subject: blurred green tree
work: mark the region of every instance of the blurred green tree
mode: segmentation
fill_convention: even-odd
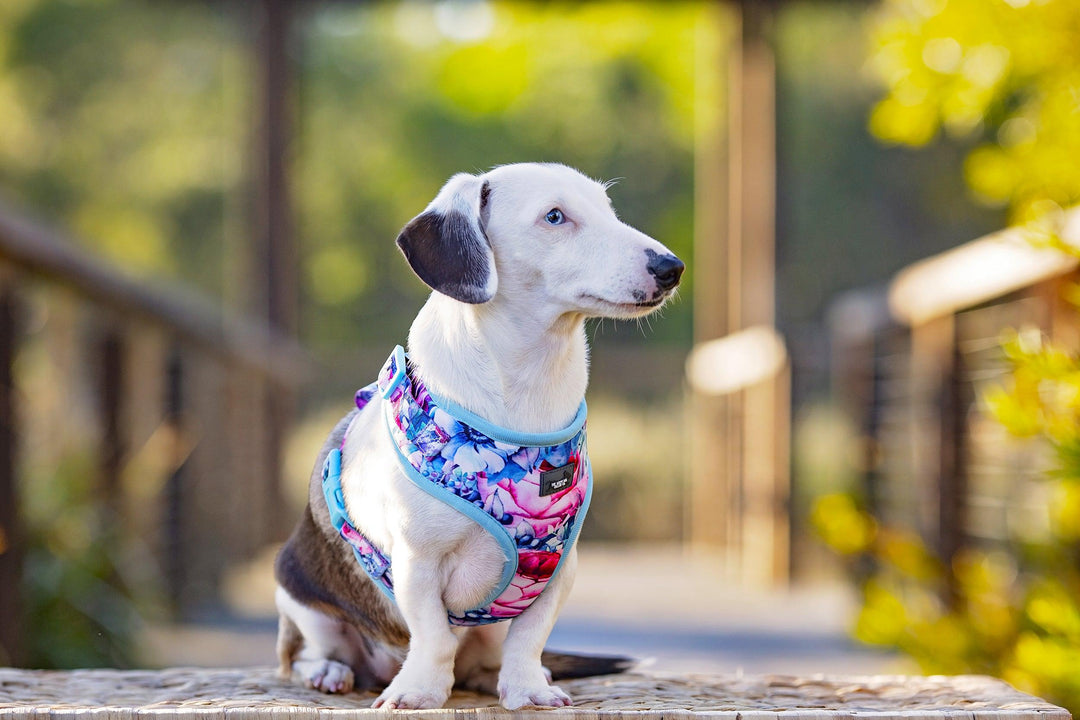
[[[14,0],[0,4],[0,184],[16,201],[76,231],[98,253],[131,272],[150,277],[181,279],[215,295],[221,293],[226,200],[242,181],[246,126],[243,46],[227,12],[199,3],[177,3],[166,6],[109,0],[102,2],[60,2],[56,0]]]
[[[496,164],[532,160],[566,162],[599,179],[626,179],[612,189],[616,208],[628,222],[659,238],[684,257],[691,254],[695,103],[717,101],[696,91],[697,35],[718,32],[705,5],[695,2],[659,3],[480,3],[327,5],[310,14],[302,29],[302,119],[297,157],[299,222],[304,254],[304,326],[307,339],[319,347],[341,348],[351,341],[368,341],[379,347],[398,341],[427,292],[400,260],[393,239],[401,226],[426,205],[449,176],[460,171],[478,172]],[[650,342],[689,343],[690,306],[683,302],[650,335]],[[641,337],[631,329],[615,338]]]
[[[702,38],[714,44],[719,33],[716,12],[705,2],[509,3],[313,3],[296,14],[294,61],[298,79],[297,133],[291,157],[300,254],[302,338],[332,362],[344,349],[397,342],[426,293],[401,261],[392,240],[402,225],[422,209],[450,174],[525,160],[563,161],[601,179],[626,179],[612,190],[619,213],[687,258],[691,254],[695,113],[701,104],[719,105],[720,96],[699,91]],[[146,4],[129,0],[11,0],[0,9],[0,187],[17,202],[75,230],[95,251],[137,275],[184,281],[243,309],[248,270],[251,106],[254,76],[250,17],[245,3]],[[690,338],[690,303],[673,305],[649,342],[686,345]],[[606,331],[600,342],[637,342],[642,335],[632,326]],[[316,397],[342,391],[325,387]]]

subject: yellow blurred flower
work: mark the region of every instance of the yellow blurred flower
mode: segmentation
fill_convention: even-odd
[[[850,555],[866,551],[875,538],[877,528],[876,523],[872,517],[859,509],[850,495],[838,493],[821,496],[815,501],[810,516],[811,523],[825,542],[836,551],[846,555]]]
[[[894,568],[904,575],[921,580],[932,580],[941,576],[941,563],[926,548],[916,533],[906,530],[888,527],[879,533],[879,551],[878,555],[881,560]]]
[[[908,627],[908,618],[906,609],[899,597],[877,581],[869,581],[864,588],[864,603],[857,617],[854,633],[859,640],[871,644],[889,646],[895,646],[901,641]]]

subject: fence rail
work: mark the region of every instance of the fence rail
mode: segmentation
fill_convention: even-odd
[[[224,317],[217,305],[189,291],[179,288],[152,287],[121,272],[87,253],[79,251],[77,243],[62,233],[15,211],[8,205],[0,202],[0,260],[24,273],[33,275],[75,291],[94,303],[117,311],[123,315],[148,321],[165,329],[179,340],[234,363],[241,364],[279,381],[289,383],[302,378],[310,371],[310,357],[295,341],[263,326]]]
[[[833,372],[836,394],[858,427],[864,447],[863,492],[874,514],[888,522],[916,529],[948,569],[962,549],[979,546],[1010,550],[1007,530],[1029,508],[1024,498],[1036,497],[1039,448],[1009,442],[1004,428],[986,419],[979,406],[979,392],[1005,374],[1006,362],[1000,347],[1001,332],[1010,328],[1033,328],[1076,351],[1080,326],[1075,309],[1065,299],[1064,289],[1080,279],[1076,259],[1060,251],[1034,248],[1018,230],[1006,230],[971,242],[903,270],[887,290],[853,292],[835,304],[833,331]],[[1060,236],[1070,242],[1080,242],[1080,210],[1068,212]],[[862,324],[847,322],[852,316],[870,320]]]
[[[0,589],[0,665],[18,663],[25,651],[18,591],[26,533],[20,507],[20,488],[24,488],[31,421],[44,413],[39,400],[20,387],[19,360],[28,343],[49,336],[53,346],[75,347],[71,358],[48,358],[62,368],[56,381],[74,397],[83,398],[93,421],[80,423],[80,430],[92,434],[96,490],[103,519],[153,550],[164,585],[159,590],[180,617],[214,600],[226,566],[247,557],[281,534],[280,441],[288,419],[274,410],[312,370],[312,361],[295,340],[260,324],[225,317],[215,303],[183,287],[164,288],[133,278],[79,248],[71,237],[0,203]],[[44,316],[69,320],[30,329],[31,307],[49,307]],[[53,433],[67,420],[61,412],[43,425]]]

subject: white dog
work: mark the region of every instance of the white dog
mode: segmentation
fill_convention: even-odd
[[[603,185],[557,163],[502,166],[480,176],[460,174],[450,179],[426,210],[406,226],[396,241],[416,274],[434,291],[410,327],[408,360],[397,350],[380,375],[380,384],[358,392],[358,409],[340,421],[321,451],[304,516],[277,560],[280,670],[326,693],[385,686],[374,708],[436,708],[443,705],[455,684],[497,694],[505,708],[570,705],[570,698],[550,681],[540,656],[575,576],[575,541],[592,485],[583,438],[588,355],[584,324],[588,317],[639,318],[657,309],[673,294],[685,266],[667,248],[617,219]]]

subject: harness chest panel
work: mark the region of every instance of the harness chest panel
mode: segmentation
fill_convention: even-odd
[[[362,410],[381,394],[385,423],[404,473],[422,490],[460,511],[488,531],[504,551],[502,577],[482,604],[460,615],[447,612],[452,625],[480,625],[514,618],[530,606],[558,573],[566,553],[576,541],[592,495],[592,477],[587,452],[585,427],[586,407],[583,400],[574,421],[561,431],[539,434],[519,433],[495,426],[451,402],[435,397],[409,372],[404,350],[398,346],[382,368],[377,382],[356,392],[356,405]],[[323,489],[335,528],[351,546],[360,564],[381,590],[393,599],[392,561],[351,523],[340,488],[341,452],[337,448],[328,455],[323,471]]]

